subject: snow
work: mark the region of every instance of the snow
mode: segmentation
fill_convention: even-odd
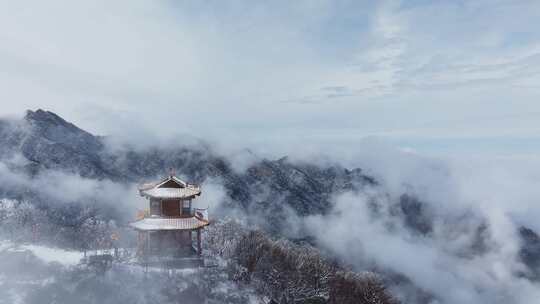
[[[186,183],[180,179],[175,176],[170,176],[160,182],[142,184],[139,188],[140,193],[143,195],[156,198],[187,198],[197,196],[195,195],[200,195],[201,191],[199,187],[195,185]],[[180,188],[170,187],[161,187],[165,184],[171,180],[181,187]]]
[[[186,187],[184,188],[155,188],[141,191],[142,194],[148,196],[158,198],[187,198],[199,195],[201,191],[197,188],[191,187]]]
[[[35,256],[46,263],[55,262],[59,263],[66,266],[70,266],[77,265],[84,256],[83,252],[76,251],[72,251],[44,246],[38,245],[16,245],[9,241],[0,241],[0,251],[8,250],[14,252],[28,251],[32,252]]]
[[[63,265],[69,266],[78,264],[84,255],[82,252],[76,251],[70,251],[61,249],[42,246],[36,245],[23,245],[19,247],[31,251],[35,256],[44,261],[48,263],[53,262],[57,262]]]
[[[196,217],[192,217],[188,218],[145,218],[141,220],[129,224],[136,229],[141,230],[188,230],[197,229],[208,225],[207,221],[200,220]]]

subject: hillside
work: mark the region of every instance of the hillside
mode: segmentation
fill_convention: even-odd
[[[241,239],[251,246],[261,246],[281,257],[284,263],[295,264],[298,258],[283,250],[283,243],[291,252],[302,253],[313,245],[326,263],[343,269],[341,281],[329,280],[328,284],[343,284],[356,289],[354,271],[376,273],[395,295],[404,302],[424,304],[437,300],[440,295],[424,289],[398,265],[393,267],[381,266],[365,255],[349,256],[348,250],[351,244],[345,244],[345,250],[336,249],[335,235],[325,235],[331,227],[339,234],[357,231],[362,242],[379,242],[378,237],[399,235],[419,246],[441,246],[453,263],[463,264],[489,257],[501,247],[493,239],[493,230],[485,219],[466,210],[454,216],[437,214],[432,205],[418,199],[413,190],[393,198],[380,182],[360,168],[345,168],[337,162],[294,161],[287,158],[263,159],[246,150],[249,159],[248,166],[239,168],[210,144],[200,141],[184,145],[154,146],[143,148],[126,145],[112,146],[113,139],[91,134],[51,112],[38,110],[27,112],[22,120],[0,120],[0,218],[1,236],[15,242],[35,242],[68,250],[85,250],[98,241],[96,236],[108,233],[112,228],[130,233],[124,227],[135,215],[136,183],[164,176],[171,167],[186,180],[203,185],[204,198],[213,204],[210,215],[217,219],[232,218],[242,223]],[[537,284],[540,280],[540,237],[532,228],[523,226],[516,230],[519,269],[513,275],[528,284]],[[249,293],[277,295],[281,287],[268,285],[268,261],[277,257],[258,252],[254,255],[263,259],[260,268],[246,272],[240,266],[246,261],[242,251],[223,257],[238,262],[235,274],[241,273],[236,283],[253,278],[254,283],[246,287]],[[354,201],[344,204],[359,213],[352,213],[335,202],[354,194]],[[385,234],[362,228],[362,220],[375,223]],[[457,248],[444,248],[446,241],[458,243]],[[277,276],[277,285],[292,282]],[[124,246],[132,246],[130,237],[126,237]],[[249,300],[244,293],[238,303]],[[393,258],[381,251],[380,256]],[[329,297],[330,289],[325,289],[325,295]],[[1,254],[12,256],[12,251]],[[214,301],[221,296],[217,292]],[[333,294],[335,300],[341,295]]]
[[[214,151],[209,145],[202,143],[190,146],[152,147],[137,150],[126,146],[121,149],[108,149],[103,137],[95,136],[66,121],[52,112],[39,110],[28,112],[22,121],[0,122],[0,156],[7,159],[22,155],[23,160],[16,164],[12,164],[12,170],[24,172],[32,176],[48,171],[54,170],[79,175],[84,178],[103,180],[109,180],[120,183],[135,183],[167,174],[169,168],[173,168],[191,182],[202,184],[209,179],[217,180],[226,190],[226,205],[243,208],[251,213],[258,213],[272,216],[271,221],[275,223],[277,229],[284,216],[283,206],[289,207],[300,215],[323,213],[329,209],[331,196],[345,191],[358,190],[375,183],[374,179],[364,174],[361,169],[350,170],[337,165],[321,165],[310,163],[293,163],[284,158],[276,160],[258,159],[245,170],[236,170],[228,160]],[[0,186],[0,192],[7,194],[14,192]]]

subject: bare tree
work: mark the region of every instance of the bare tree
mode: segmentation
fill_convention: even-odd
[[[260,231],[247,231],[238,224],[231,222],[218,224],[208,231],[207,246],[212,252],[235,261],[230,267],[233,278],[237,282],[251,285],[260,293],[271,299],[275,303],[287,304],[292,303],[339,303],[392,304],[397,303],[387,291],[379,278],[372,273],[366,273],[360,274],[340,269],[325,259],[317,249],[308,245],[298,245],[286,240],[273,240]]]

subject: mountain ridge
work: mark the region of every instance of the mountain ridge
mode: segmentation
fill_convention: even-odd
[[[274,160],[259,158],[242,171],[236,170],[228,159],[204,144],[187,146],[164,147],[150,147],[146,149],[124,149],[116,150],[108,149],[103,137],[96,136],[78,127],[52,112],[40,109],[34,111],[28,110],[23,120],[17,122],[14,126],[7,123],[0,125],[0,147],[0,155],[4,158],[20,155],[27,161],[19,168],[32,176],[48,170],[55,170],[79,175],[85,178],[113,181],[123,183],[135,183],[162,175],[172,167],[192,182],[203,183],[209,179],[218,179],[224,186],[227,195],[225,205],[240,207],[251,212],[264,212],[272,208],[272,216],[279,218],[285,216],[283,206],[289,207],[300,215],[319,214],[330,210],[332,197],[341,192],[361,189],[366,186],[376,185],[375,178],[365,175],[360,168],[349,169],[336,165],[322,165],[306,162],[294,162],[285,157]],[[284,205],[276,208],[276,204]]]
[[[158,146],[136,149],[127,146],[121,149],[109,149],[104,137],[96,136],[78,127],[52,112],[39,109],[28,112],[22,120],[0,120],[0,165],[7,165],[13,172],[21,172],[31,182],[49,172],[67,173],[66,178],[79,176],[90,180],[109,181],[125,185],[129,185],[161,176],[171,167],[189,181],[202,184],[218,180],[225,193],[221,207],[243,211],[247,221],[253,219],[259,227],[273,235],[281,235],[288,232],[291,215],[299,217],[331,213],[335,197],[347,192],[361,192],[374,187],[383,187],[374,177],[365,174],[361,168],[350,169],[336,164],[322,164],[306,161],[294,161],[284,157],[273,160],[257,157],[245,168],[237,170],[231,161],[204,143],[191,145],[162,147]],[[32,203],[47,211],[44,216],[59,226],[77,227],[88,213],[97,214],[96,210],[86,210],[86,204],[53,204],[57,197],[51,198],[48,194],[22,184],[16,186],[0,183],[0,199],[9,198]],[[409,193],[405,193],[393,201],[390,209],[391,215],[403,222],[403,227],[416,236],[428,239],[434,232],[434,220],[428,205]],[[521,243],[519,257],[529,269],[519,274],[535,282],[540,281],[540,238],[536,232],[525,226],[516,231]],[[489,227],[482,224],[477,227],[475,240],[470,249],[471,254],[480,256],[485,253],[485,244],[489,237]],[[110,205],[95,203],[91,208],[111,208],[99,211],[115,220],[121,218]],[[396,279],[397,284],[402,284],[404,279]],[[311,235],[301,235],[307,238]]]

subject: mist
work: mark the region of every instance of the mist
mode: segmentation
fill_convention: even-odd
[[[333,210],[329,215],[309,217],[305,223],[320,244],[359,270],[374,267],[385,269],[405,275],[420,289],[432,296],[430,303],[533,303],[540,297],[540,287],[537,282],[529,280],[525,274],[529,271],[520,258],[521,239],[517,232],[523,226],[537,230],[540,213],[538,202],[539,192],[538,160],[534,158],[481,158],[437,159],[410,152],[404,152],[390,146],[378,144],[359,153],[358,161],[378,177],[381,184],[365,193],[348,193],[335,197]],[[426,205],[420,211],[429,218],[432,228],[427,234],[418,233],[406,225],[406,216],[396,210],[396,203],[404,193],[414,196]],[[416,301],[417,291],[411,293],[404,286],[394,288],[405,302]]]
[[[202,186],[205,199],[199,207],[208,209],[212,218],[233,218],[251,227],[272,230],[280,235],[293,239],[312,237],[315,244],[357,271],[380,271],[387,279],[391,289],[403,302],[424,303],[530,303],[540,295],[540,289],[532,274],[535,270],[524,264],[519,254],[524,242],[518,232],[522,226],[536,231],[540,228],[536,220],[540,214],[540,209],[536,203],[540,193],[537,186],[540,179],[538,158],[526,156],[446,157],[429,156],[415,150],[401,148],[383,139],[369,138],[356,142],[356,149],[343,150],[323,148],[303,150],[281,147],[289,156],[286,162],[316,164],[323,167],[337,164],[349,169],[361,168],[364,173],[375,178],[376,183],[356,190],[337,194],[332,198],[332,206],[327,214],[301,216],[290,207],[282,204],[283,197],[273,195],[271,204],[279,204],[280,208],[261,209],[258,204],[276,190],[260,188],[250,196],[250,208],[246,209],[232,205],[224,180],[218,176],[204,178]],[[21,155],[15,154],[0,161],[0,181],[4,189],[23,189],[35,194],[26,198],[45,200],[53,206],[63,206],[75,203],[114,211],[114,219],[121,221],[113,225],[123,225],[133,219],[137,210],[146,208],[146,201],[137,194],[136,183],[84,177],[69,171],[58,169],[40,170],[29,176],[28,166],[33,164]],[[272,150],[262,156],[253,151],[262,147],[236,146],[237,151],[199,139],[176,144],[131,145],[115,141],[114,136],[104,139],[104,151],[124,156],[127,150],[142,153],[171,152],[183,149],[199,159],[221,157],[235,174],[242,174],[267,157],[277,157]],[[413,218],[399,205],[405,196],[422,203]],[[270,220],[277,215],[283,220],[278,230]],[[120,159],[118,164],[125,165],[125,160]],[[182,172],[177,172],[180,177],[187,178]],[[395,274],[404,276],[396,281]],[[148,180],[160,178],[149,175]]]

